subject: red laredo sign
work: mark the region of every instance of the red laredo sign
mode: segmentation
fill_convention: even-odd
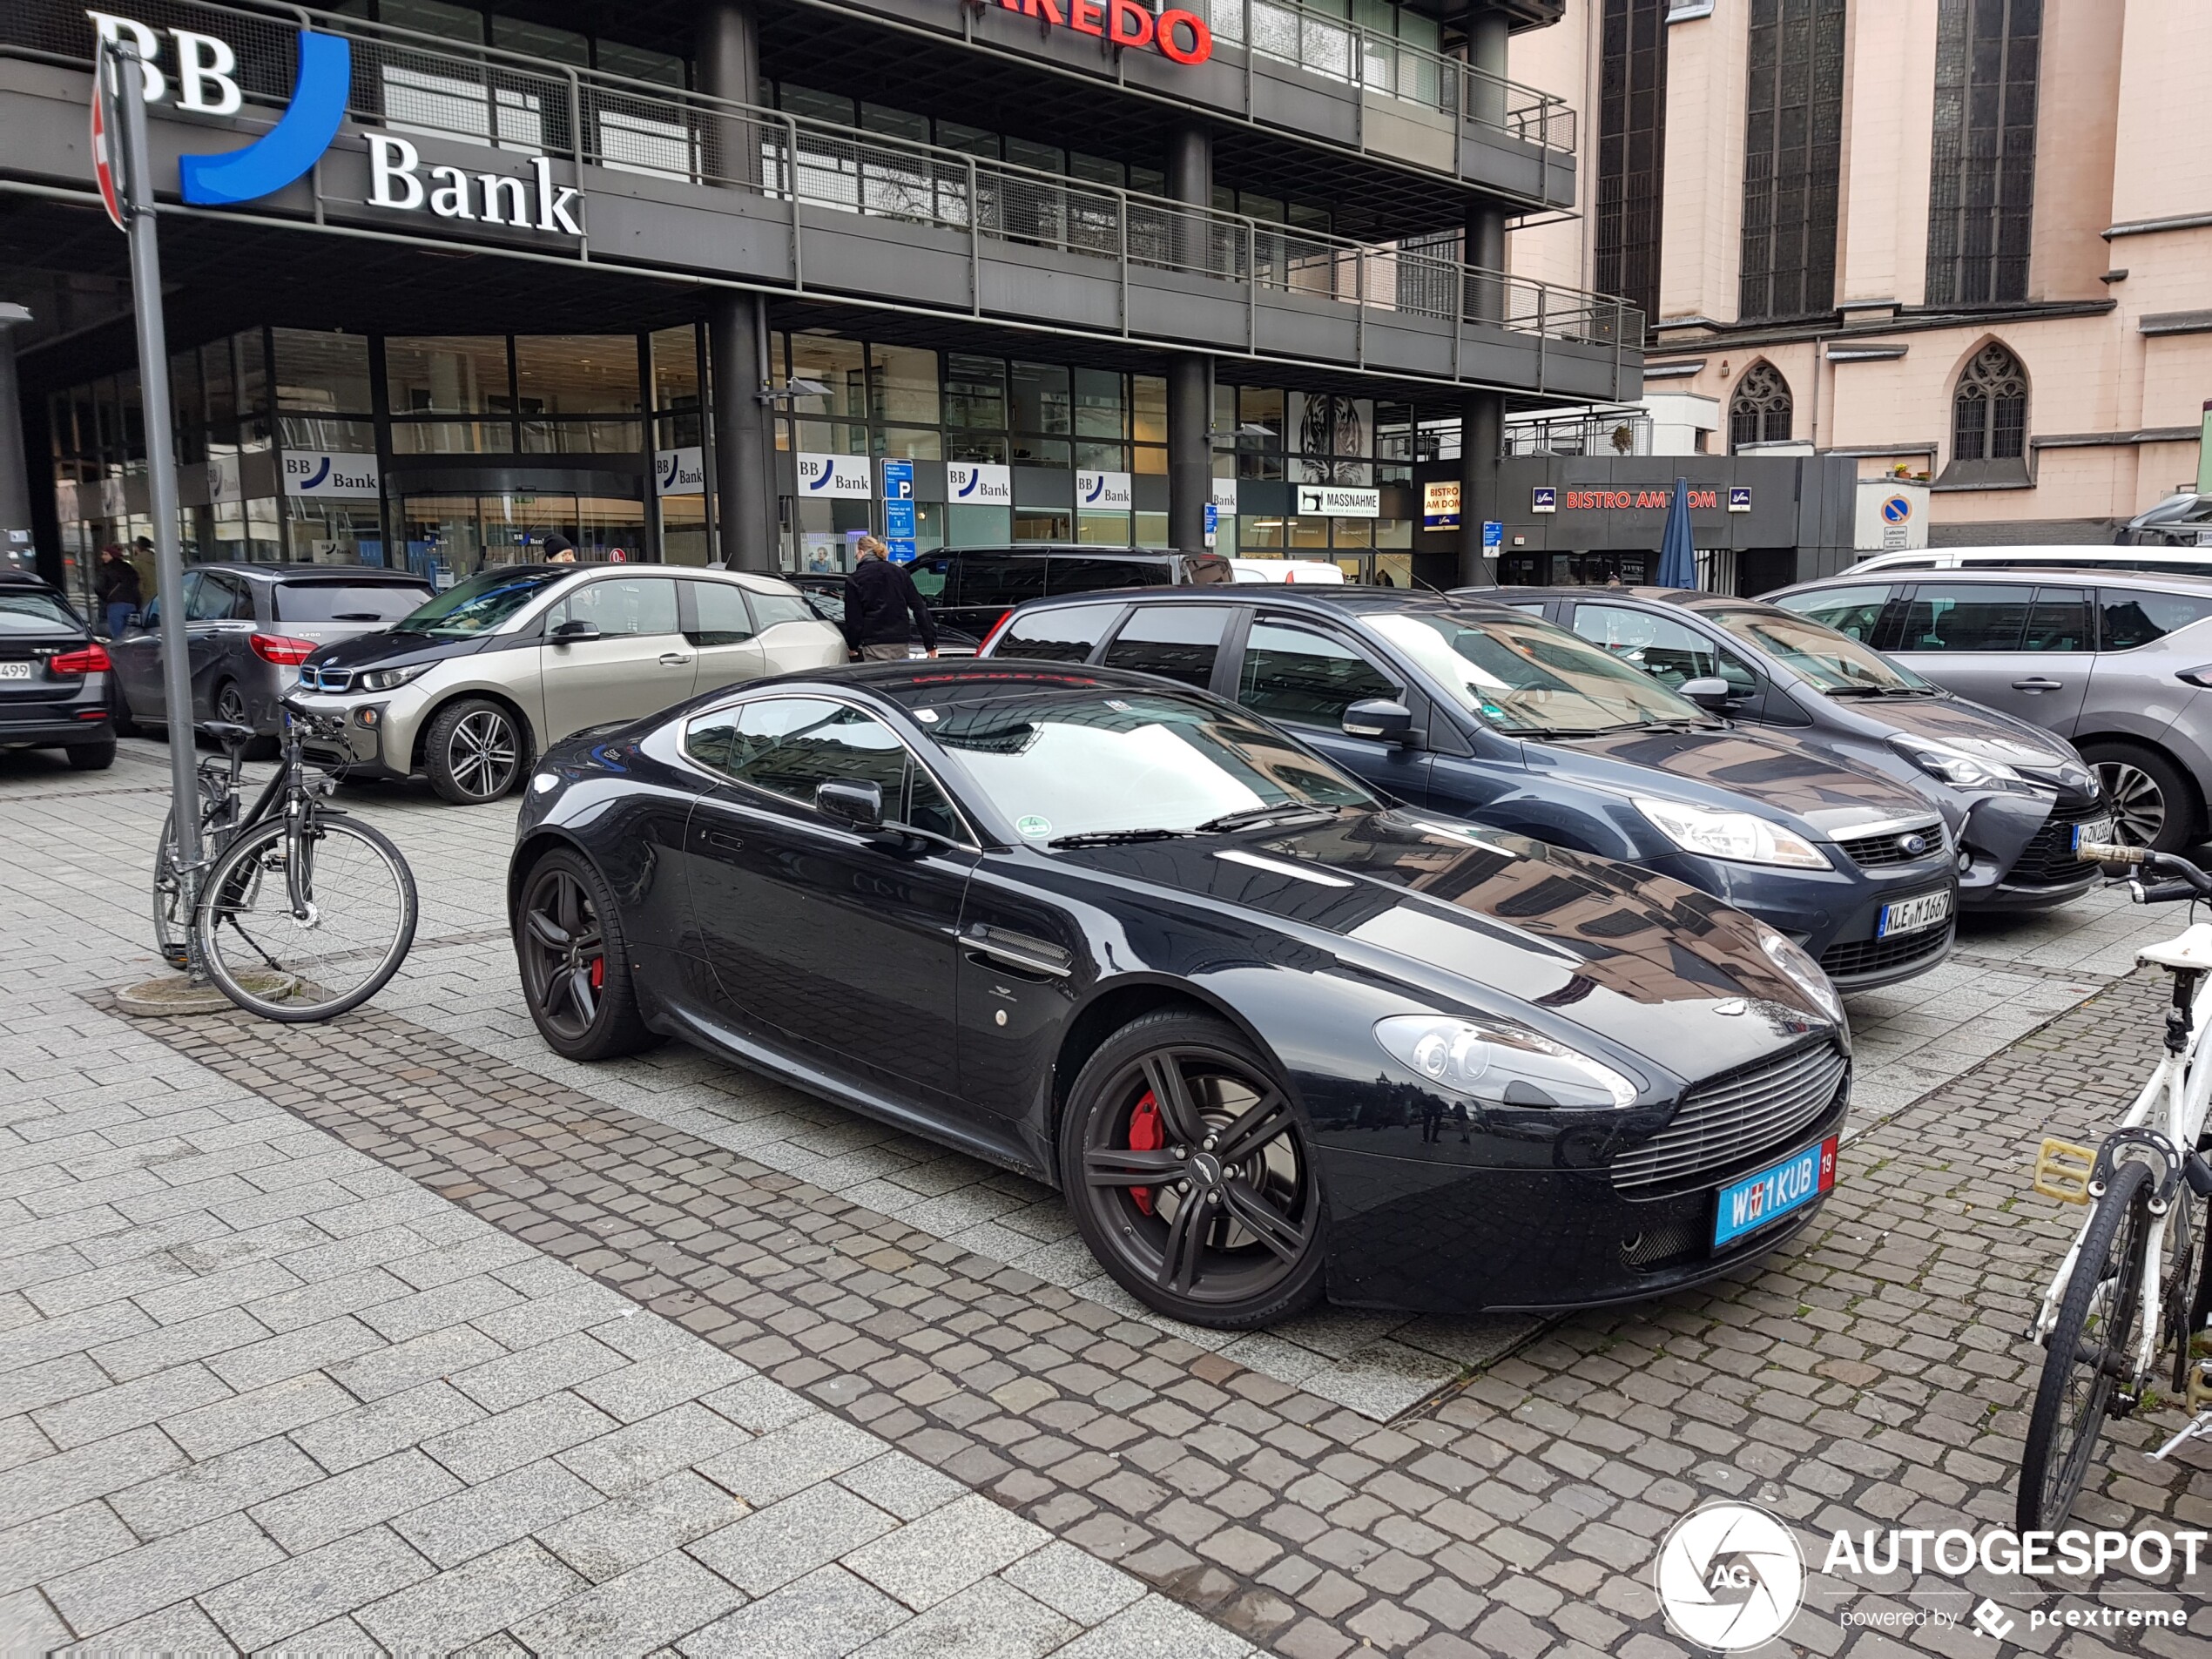
[[[1567,510],[1615,510],[1641,509],[1669,509],[1672,499],[1671,489],[1631,490],[1561,490],[1559,506]],[[1686,491],[1690,509],[1711,509],[1719,507],[1718,489],[1692,489]]]
[[[1136,0],[996,0],[1003,9],[1098,37],[1117,47],[1137,49],[1155,46],[1162,54],[1180,64],[1196,65],[1210,59],[1214,39],[1206,23],[1189,10],[1170,7],[1157,16]]]

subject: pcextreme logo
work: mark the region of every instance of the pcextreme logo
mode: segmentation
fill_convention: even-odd
[[[328,150],[347,113],[353,84],[350,43],[341,37],[304,28],[298,33],[298,69],[292,98],[274,127],[243,148],[215,154],[185,154],[180,158],[180,190],[185,203],[199,206],[235,206],[268,197],[305,176]],[[404,138],[368,134],[372,182],[366,205],[406,213],[427,210],[435,217],[583,236],[577,188],[554,184],[548,157],[528,157],[529,178],[496,172],[466,173],[457,166],[431,165],[425,179],[418,151]],[[179,111],[221,117],[237,112],[244,103],[233,48],[217,37],[179,29],[165,30],[176,46],[171,70],[164,72],[160,33],[145,24],[115,14],[87,10],[102,41],[130,41],[147,69],[145,98],[149,104],[167,101],[172,76]]]

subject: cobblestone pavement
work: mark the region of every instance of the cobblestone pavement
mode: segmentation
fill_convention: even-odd
[[[407,975],[369,1013],[313,1030],[222,1018],[140,1025],[105,1011],[100,991],[149,968],[137,912],[163,777],[140,745],[111,773],[80,779],[38,758],[0,758],[0,855],[10,874],[0,1037],[0,1648],[421,1649],[806,1653],[1676,1653],[1648,1584],[1658,1538],[1705,1499],[1743,1495],[1817,1531],[2004,1522],[2032,1364],[2020,1335],[2066,1224],[2024,1189],[2024,1152],[2111,1110],[2154,1050],[2161,987],[2122,973],[2134,937],[2171,927],[2098,902],[1968,938],[1969,961],[1856,1003],[1864,1081],[1838,1191],[1815,1229],[1757,1271],[1663,1302],[1467,1339],[1474,1364],[1339,1398],[1392,1372],[1386,1345],[1450,1363],[1427,1324],[1331,1315],[1264,1349],[1202,1345],[1087,1291],[1041,1192],[675,1051],[561,1074],[521,1045],[496,911],[507,813],[450,813],[396,791],[367,806],[415,859],[430,919]],[[1966,1628],[1838,1622],[1997,1596],[2033,1651],[2202,1653],[2201,1633],[2029,1629],[2030,1606],[2202,1606],[2205,1575],[2179,1589],[2108,1576],[2095,1595],[2027,1599],[2000,1582],[1814,1580],[1791,1641],[1819,1654],[1993,1650]],[[2170,1411],[2121,1425],[2082,1518],[2110,1526],[2212,1526],[2212,1458],[2142,1456],[2175,1422]]]

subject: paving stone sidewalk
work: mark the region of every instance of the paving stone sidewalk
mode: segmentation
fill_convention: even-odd
[[[482,974],[502,825],[400,800],[372,809],[415,857],[441,923],[380,1010],[314,1032],[219,1019],[152,1030],[104,1014],[96,997],[143,948],[136,911],[147,795],[68,785],[13,792],[1,774],[0,833],[17,903],[0,955],[0,1526],[37,1514],[0,1537],[0,1648],[388,1649],[832,1652],[1177,1653],[1646,1655],[1685,1651],[1660,1622],[1648,1581],[1657,1538],[1697,1501],[1746,1495],[1812,1528],[2004,1521],[2032,1360],[2018,1336],[2071,1217],[2023,1194],[2022,1158],[2047,1128],[2076,1133],[2126,1092],[2155,1049],[2160,986],[2126,980],[2123,921],[2106,905],[2044,927],[1975,1014],[1975,974],[1866,1008],[1867,1047],[1942,1054],[1858,1122],[1838,1194],[1813,1233],[1737,1280],[1644,1307],[1581,1316],[1389,1425],[916,1225],[650,1115],[656,1080],[634,1062],[562,1082],[455,1029],[495,999]],[[1836,1614],[1965,1605],[2006,1586],[1816,1581],[1789,1638],[1800,1652],[1992,1651],[1963,1629],[1846,1629]],[[2083,1516],[2103,1525],[2212,1525],[2212,1460],[2148,1462],[2172,1414],[2123,1424]],[[2038,1652],[2196,1654],[2199,1635],[2027,1631]],[[2125,1607],[2177,1592],[2119,1579],[2067,1605]],[[2002,1037],[1974,1028],[2022,996],[2048,1004]],[[957,1532],[964,1580],[945,1589],[934,1538]]]

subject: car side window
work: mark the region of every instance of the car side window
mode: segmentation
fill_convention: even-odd
[[[2179,629],[2212,617],[2212,598],[2163,591],[2105,589],[2100,592],[2103,650],[2108,652],[2132,650],[2154,642]]]
[[[1895,648],[1905,652],[2006,652],[2021,651],[2034,590],[2027,585],[1924,583],[1916,587],[1905,610],[1902,639]]]
[[[1750,665],[1734,653],[1675,619],[1632,608],[1615,605],[1581,604],[1575,609],[1574,631],[1674,689],[1696,678],[1721,678],[1737,696],[1750,696],[1757,692],[1759,679]]]
[[[240,602],[244,597],[238,585],[212,572],[200,572],[196,584],[188,581],[186,590],[186,620],[192,622],[230,620],[239,614]],[[250,601],[245,607],[245,615],[251,617]]]
[[[1136,560],[1055,556],[1045,561],[1049,567],[1047,591],[1055,595],[1167,585],[1169,572],[1164,566]]]
[[[745,596],[759,630],[763,632],[784,623],[819,619],[804,597],[796,592],[787,593],[746,588]]]
[[[2045,587],[2039,589],[2027,621],[2024,649],[2038,652],[2086,652],[2094,649],[2088,590]]]
[[[1256,621],[1247,637],[1239,678],[1238,702],[1264,718],[1299,725],[1339,729],[1345,711],[1354,703],[1373,699],[1403,701],[1404,689],[1348,644],[1318,631],[1288,622]]]
[[[1004,553],[966,553],[960,556],[956,603],[962,606],[999,606],[1009,609],[1028,599],[1042,597],[1046,590],[1047,560],[1042,556]]]
[[[823,698],[776,698],[743,704],[693,719],[685,728],[684,746],[688,756],[707,767],[793,804],[812,808],[817,786],[829,781],[874,782],[881,791],[885,819],[954,840],[971,843],[974,839],[940,785],[882,721],[849,705]]]
[[[688,583],[697,626],[687,635],[692,644],[703,647],[739,644],[753,637],[756,631],[747,606],[745,590],[733,583],[695,580]]]
[[[955,556],[948,555],[940,555],[919,559],[908,566],[908,572],[917,589],[926,601],[934,604],[954,604],[956,597],[947,594],[956,566]]]
[[[1032,612],[1015,615],[992,648],[993,658],[1016,658],[1076,663],[1086,662],[1123,609],[1119,603],[1049,607]]]
[[[546,627],[549,633],[570,620],[595,624],[603,637],[642,637],[678,632],[677,597],[674,578],[661,577],[594,579],[563,597],[547,614]]]
[[[1773,601],[1780,607],[1822,624],[1865,644],[1876,644],[1875,637],[1884,610],[1894,591],[1889,584],[1880,583],[1830,588],[1781,597]]]
[[[1156,674],[1204,690],[1209,688],[1230,610],[1226,605],[1164,605],[1140,607],[1130,616],[1103,657],[1107,665]]]

